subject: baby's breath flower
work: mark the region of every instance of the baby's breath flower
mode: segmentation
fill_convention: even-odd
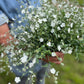
[[[23,57],[20,59],[22,63],[23,63],[27,62],[28,56],[24,53],[23,52]]]
[[[73,23],[71,23],[70,25],[71,29],[73,27]]]
[[[41,23],[42,23],[42,19],[38,19],[38,22]]]
[[[55,27],[55,22],[53,21],[51,21],[51,27]]]
[[[68,54],[71,54],[72,52],[72,50],[68,50]]]
[[[70,33],[70,28],[68,28],[68,33]]]
[[[65,12],[65,17],[68,18],[69,18],[71,14],[68,12],[66,14]]]
[[[45,40],[42,38],[39,39],[41,43],[42,42]]]
[[[7,84],[12,84],[10,82]]]
[[[58,26],[57,29],[60,30],[62,29]]]
[[[49,70],[51,71],[50,72],[53,74],[57,73],[55,72],[57,71],[53,68]]]
[[[29,63],[29,68],[32,68],[34,65],[34,63]]]
[[[65,23],[63,23],[59,26],[64,27],[65,27]]]
[[[55,57],[56,55],[56,53],[54,52],[52,52],[52,57]]]
[[[41,19],[45,22],[47,22],[47,19],[45,18]]]
[[[61,46],[59,44],[57,48],[58,48],[58,52],[59,51],[61,50]]]
[[[51,46],[51,42],[48,42],[47,45],[48,46],[50,47]]]
[[[21,81],[20,77],[15,77],[15,82],[18,83]]]
[[[51,29],[51,33],[54,33],[54,29]]]
[[[22,9],[21,13],[24,14],[25,13],[25,9]]]

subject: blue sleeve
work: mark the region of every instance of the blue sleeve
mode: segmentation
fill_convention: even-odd
[[[9,20],[7,16],[0,10],[0,25],[5,24],[3,23],[8,23]]]
[[[17,16],[17,15],[20,10],[19,11],[20,7],[20,6],[17,0],[0,0],[0,9],[9,19],[9,20],[13,21],[13,18],[14,20]]]

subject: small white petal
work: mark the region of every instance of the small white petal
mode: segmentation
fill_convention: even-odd
[[[56,53],[54,52],[52,52],[52,57],[55,57],[56,55]]]
[[[18,83],[21,81],[20,77],[15,77],[15,82]]]
[[[51,71],[50,72],[53,74],[55,74],[56,70],[53,68],[49,70]]]

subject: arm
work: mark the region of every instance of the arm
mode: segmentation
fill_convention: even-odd
[[[4,24],[0,26],[0,44],[8,45],[8,42],[13,40],[14,39],[10,33],[8,32],[10,31],[7,23],[4,23]]]

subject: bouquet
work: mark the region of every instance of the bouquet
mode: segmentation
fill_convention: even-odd
[[[29,7],[22,10],[22,13],[26,15],[25,16],[20,22],[24,22],[25,20],[26,19],[28,23],[25,27],[21,26],[18,27],[16,31],[21,30],[22,32],[17,35],[19,41],[15,47],[14,50],[11,51],[15,52],[13,51],[17,52],[17,55],[22,55],[22,57],[24,53],[31,58],[34,57],[41,59],[46,57],[44,56],[50,56],[54,57],[57,56],[55,52],[61,52],[65,54],[68,53],[68,54],[75,53],[83,52],[83,34],[84,22],[83,9],[77,6],[71,5],[73,4],[68,4],[65,2],[56,2],[56,5],[54,5],[46,1],[43,2],[42,7],[40,7],[34,8],[33,6],[29,6]],[[63,60],[61,59],[58,57],[59,60]],[[17,50],[18,48],[18,52]],[[30,11],[27,11],[28,10]]]

